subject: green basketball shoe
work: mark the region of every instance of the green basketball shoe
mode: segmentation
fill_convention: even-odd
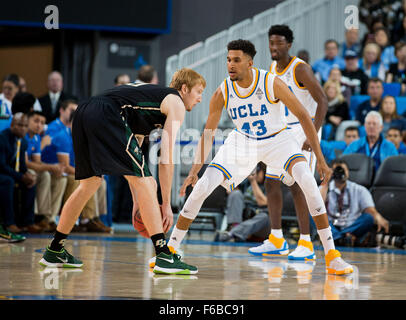
[[[0,242],[4,242],[13,243],[21,242],[27,239],[25,238],[27,237],[13,233],[9,231],[1,225],[0,226]]]
[[[40,265],[47,267],[73,268],[79,268],[83,266],[83,262],[81,260],[77,259],[74,257],[64,248],[59,252],[53,251],[51,250],[47,247],[42,259],[39,262]]]
[[[181,261],[181,258],[177,253],[168,255],[162,252],[156,257],[155,266],[152,272],[159,274],[174,274],[183,275],[196,274],[198,271],[196,267],[185,263]]]

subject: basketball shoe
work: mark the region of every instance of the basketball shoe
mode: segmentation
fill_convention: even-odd
[[[39,262],[40,265],[47,267],[73,268],[79,268],[83,266],[83,262],[81,260],[77,259],[74,257],[64,248],[60,251],[59,252],[50,250],[47,246],[45,253],[44,251],[43,257]]]
[[[284,238],[277,238],[272,234],[270,234],[268,239],[264,241],[262,245],[255,247],[250,248],[248,251],[251,254],[257,256],[277,255],[275,256],[287,255],[289,252],[289,248],[288,244]]]
[[[152,272],[159,274],[174,274],[183,275],[196,274],[198,271],[196,267],[185,263],[181,261],[181,257],[175,253],[168,255],[162,252],[156,256],[155,266]]]
[[[331,249],[327,254],[325,257],[327,273],[330,274],[340,275],[353,273],[352,272],[354,271],[353,266],[344,261],[341,257],[340,251]]]
[[[175,253],[182,257],[184,256],[183,253],[183,251],[179,249],[177,250],[175,250],[172,246],[168,246],[168,247],[171,252],[171,253]],[[155,266],[156,257],[155,256],[150,259],[149,258],[148,265],[149,263],[149,268],[154,268]]]
[[[308,241],[301,239],[298,241],[298,245],[295,250],[288,255],[288,259],[291,260],[311,260],[316,259],[316,254],[315,256],[313,245],[311,241]]]
[[[13,243],[21,242],[27,239],[26,238],[26,237],[14,233],[9,231],[1,225],[0,226],[0,242],[4,242]]]

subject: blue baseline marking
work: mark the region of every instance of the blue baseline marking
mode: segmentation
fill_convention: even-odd
[[[68,240],[90,240],[95,241],[118,242],[131,242],[129,243],[138,242],[150,242],[150,239],[137,237],[137,238],[120,237],[90,236],[73,235],[69,236]],[[250,242],[243,242],[239,243],[231,242],[217,242],[205,240],[194,240],[190,239],[182,241],[184,244],[199,245],[225,246],[234,247],[253,247],[261,244],[262,243]],[[376,253],[390,253],[402,255],[406,255],[406,250],[396,249],[368,248],[335,247],[342,252],[353,252]],[[27,235],[27,239],[32,238],[38,238],[51,239],[53,235]],[[323,246],[314,246],[315,250],[323,251]],[[38,252],[43,252],[38,250],[42,250],[44,249],[39,249],[35,251]],[[292,250],[296,247],[291,247]]]

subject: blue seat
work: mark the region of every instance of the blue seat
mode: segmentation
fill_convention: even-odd
[[[395,98],[397,106],[397,111],[399,115],[403,115],[406,111],[406,97],[397,97]]]
[[[353,95],[351,96],[349,112],[350,114],[350,119],[355,121],[356,111],[359,105],[360,104],[365,101],[369,99],[370,99],[368,95]]]
[[[390,95],[396,97],[400,95],[401,89],[401,84],[399,83],[383,83],[383,90],[384,88],[383,96],[388,95]]]

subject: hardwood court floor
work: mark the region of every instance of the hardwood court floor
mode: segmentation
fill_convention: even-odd
[[[153,254],[153,248],[149,239],[140,238],[135,232],[111,235],[91,234],[72,234],[67,243],[67,249],[85,263],[82,269],[62,269],[43,268],[38,263],[46,246],[49,242],[50,235],[29,236],[26,241],[18,244],[0,244],[0,299],[138,299],[221,300],[272,300],[276,299],[291,300],[368,300],[372,299],[385,300],[406,299],[406,250],[372,249],[355,249],[339,248],[347,261],[356,266],[356,272],[349,276],[331,276],[326,274],[323,251],[317,250],[317,259],[315,263],[292,262],[284,258],[262,258],[250,256],[246,250],[254,244],[228,244],[212,242],[213,235],[195,232],[187,239],[182,247],[185,255],[185,261],[198,266],[199,273],[192,276],[176,276],[154,275],[147,266],[147,261]]]

